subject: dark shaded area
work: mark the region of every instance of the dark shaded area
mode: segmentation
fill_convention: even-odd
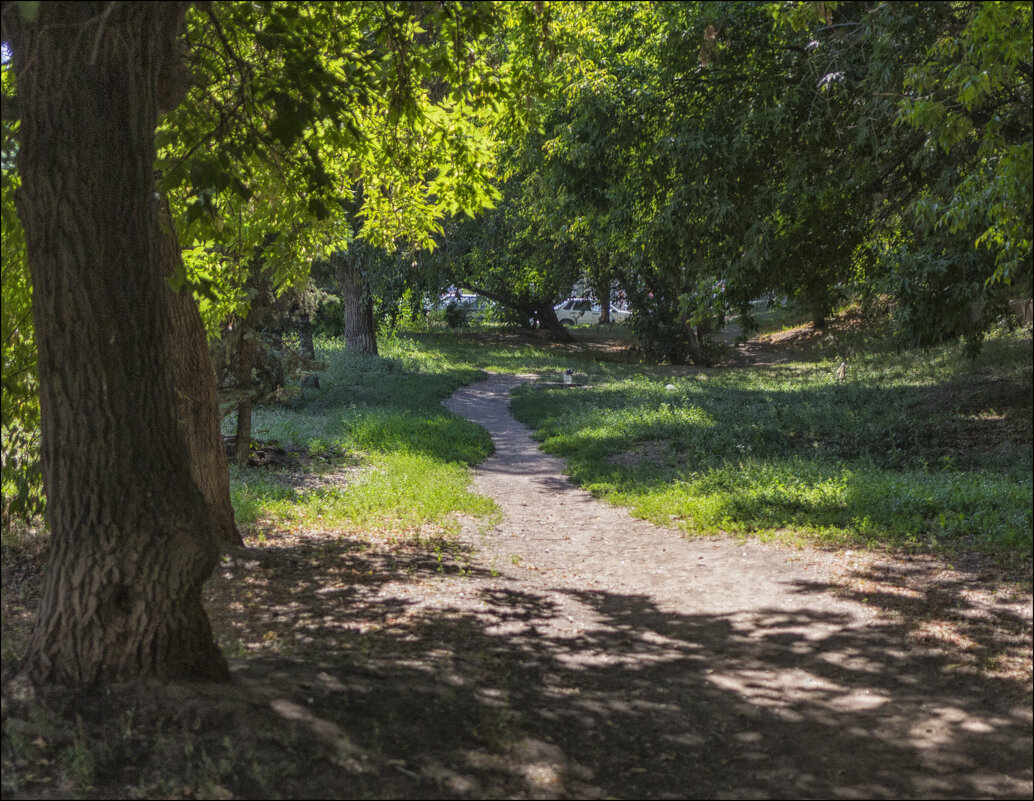
[[[249,548],[224,566],[208,601],[222,642],[233,653],[234,687],[222,689],[182,685],[117,689],[71,698],[52,692],[47,698],[53,747],[72,747],[79,731],[93,750],[95,790],[116,795],[132,786],[155,788],[173,774],[200,793],[206,781],[240,796],[453,798],[500,797],[1025,797],[1031,780],[1030,686],[960,671],[948,655],[904,648],[903,627],[889,623],[861,626],[842,616],[809,611],[809,594],[831,589],[822,583],[800,585],[801,608],[792,611],[763,609],[715,616],[668,613],[640,594],[510,590],[508,580],[471,565],[470,554],[456,545],[433,553],[426,542],[396,542],[391,550],[342,538],[309,546]],[[5,731],[34,731],[31,712],[5,692]],[[959,571],[956,581],[939,587],[946,603],[962,610],[973,575]],[[1018,617],[998,621],[1029,637],[1030,621]],[[32,796],[43,787],[28,781],[19,790]],[[890,604],[898,598],[871,596],[869,603]],[[571,601],[584,610],[577,620],[570,616]],[[438,592],[450,592],[448,603],[435,604]]]
[[[252,439],[247,466],[252,467],[281,468],[291,468],[310,467],[314,462],[325,463],[333,459],[342,459],[346,453],[339,448],[325,446],[322,452],[316,455],[311,454],[307,448],[281,446],[277,440],[267,441]],[[237,449],[236,437],[223,435],[223,440],[228,459],[235,460]]]

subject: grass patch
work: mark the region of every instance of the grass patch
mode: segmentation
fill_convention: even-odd
[[[262,522],[285,526],[311,526],[351,533],[367,530],[409,530],[430,524],[439,524],[450,530],[455,528],[454,513],[462,513],[480,516],[492,514],[496,508],[492,499],[468,491],[469,473],[463,465],[445,461],[426,454],[401,451],[368,458],[367,468],[353,481],[307,489],[296,489],[262,477],[238,476],[232,486],[232,497],[239,525],[250,527]]]
[[[954,345],[919,354],[874,350],[852,357],[846,382],[835,380],[836,360],[819,358],[775,367],[697,371],[680,377],[636,375],[620,377],[574,391],[530,386],[519,389],[512,406],[517,417],[535,429],[546,450],[569,460],[571,477],[600,497],[631,508],[636,515],[694,533],[726,531],[831,542],[867,542],[940,550],[973,549],[1009,562],[1029,558],[1031,543],[1031,341],[1029,335],[1001,332],[990,340],[979,362],[967,362]]]
[[[314,475],[304,476],[272,470],[231,468],[231,493],[238,521],[246,530],[264,525],[333,528],[353,533],[364,530],[409,530],[429,525],[455,530],[455,514],[490,515],[496,510],[493,501],[469,492],[469,467],[490,456],[494,448],[485,430],[448,412],[439,402],[463,385],[483,375],[476,366],[458,359],[445,360],[434,353],[414,347],[409,340],[391,339],[385,357],[358,357],[348,353],[339,341],[319,342],[319,355],[330,367],[321,377],[322,390],[306,390],[292,405],[256,409],[253,420],[254,437],[325,455]],[[231,433],[233,417],[226,421],[226,433]]]

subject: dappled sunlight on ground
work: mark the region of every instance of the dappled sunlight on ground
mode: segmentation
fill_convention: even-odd
[[[1024,681],[958,673],[949,655],[909,648],[900,623],[878,619],[860,627],[850,614],[808,608],[816,586],[799,586],[799,608],[742,610],[721,614],[678,614],[660,608],[648,595],[534,586],[488,570],[468,564],[457,552],[439,560],[429,553],[343,541],[324,543],[319,568],[310,565],[304,547],[263,555],[232,570],[270,571],[274,581],[254,587],[247,613],[226,633],[242,642],[282,641],[279,651],[232,660],[241,688],[268,699],[269,709],[333,748],[337,770],[363,784],[388,780],[406,796],[493,797],[578,797],[686,795],[721,797],[770,795],[791,786],[802,796],[1022,795],[1029,761],[1030,704]],[[230,585],[215,588],[215,605]]]

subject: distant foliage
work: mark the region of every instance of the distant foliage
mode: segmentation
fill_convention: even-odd
[[[592,4],[571,17],[556,16],[566,47],[549,66],[564,81],[541,104],[542,133],[520,140],[510,149],[510,174],[498,212],[473,224],[491,247],[470,262],[467,274],[486,280],[508,262],[513,278],[531,270],[613,277],[634,301],[633,326],[646,353],[676,361],[698,359],[692,310],[685,300],[701,282],[725,282],[718,316],[735,309],[749,329],[753,300],[769,296],[797,301],[819,326],[848,295],[890,296],[902,345],[923,346],[965,336],[972,352],[1004,312],[1009,297],[1030,297],[1032,282],[1031,8],[1029,3],[712,3]]]

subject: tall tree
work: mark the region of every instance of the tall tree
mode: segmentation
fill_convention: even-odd
[[[205,331],[191,289],[216,295],[207,320],[215,328],[242,295],[240,283],[227,282],[229,303],[217,296],[223,276],[194,270],[223,262],[233,271],[271,231],[279,234],[265,254],[278,286],[299,238],[328,250],[356,232],[335,233],[333,209],[350,201],[347,189],[360,180],[364,193],[362,236],[382,245],[400,238],[428,242],[444,215],[475,211],[492,201],[493,156],[486,127],[507,87],[486,65],[486,44],[501,7],[489,4],[355,3],[203,3],[191,12],[186,4],[3,2],[1,23],[18,97],[4,97],[4,115],[18,109],[18,215],[24,228],[39,362],[43,474],[53,546],[47,584],[25,663],[31,679],[80,685],[142,677],[226,678],[227,673],[200,602],[200,590],[224,543],[239,542],[228,497],[228,476],[218,430],[214,377],[205,352]],[[440,75],[449,89],[433,103],[422,79]],[[161,112],[175,109],[158,134],[162,158],[156,161],[156,130]],[[189,270],[175,241],[177,226],[192,258]],[[249,216],[263,224],[229,226]],[[160,196],[167,191],[176,226]],[[182,59],[189,50],[193,68],[184,70]],[[281,204],[276,189],[291,187]]]
[[[212,370],[206,365],[205,336],[193,298],[172,292],[167,279],[178,268],[179,250],[162,204],[155,201],[154,136],[159,110],[176,105],[186,88],[180,41],[186,3],[55,2],[38,4],[3,3],[3,40],[10,45],[20,114],[18,165],[22,184],[17,198],[34,290],[33,315],[38,344],[43,474],[52,547],[46,585],[24,667],[33,680],[82,685],[141,677],[223,679],[228,675],[201,603],[201,586],[216,563],[221,542],[232,540],[226,467],[206,446],[217,433]]]

